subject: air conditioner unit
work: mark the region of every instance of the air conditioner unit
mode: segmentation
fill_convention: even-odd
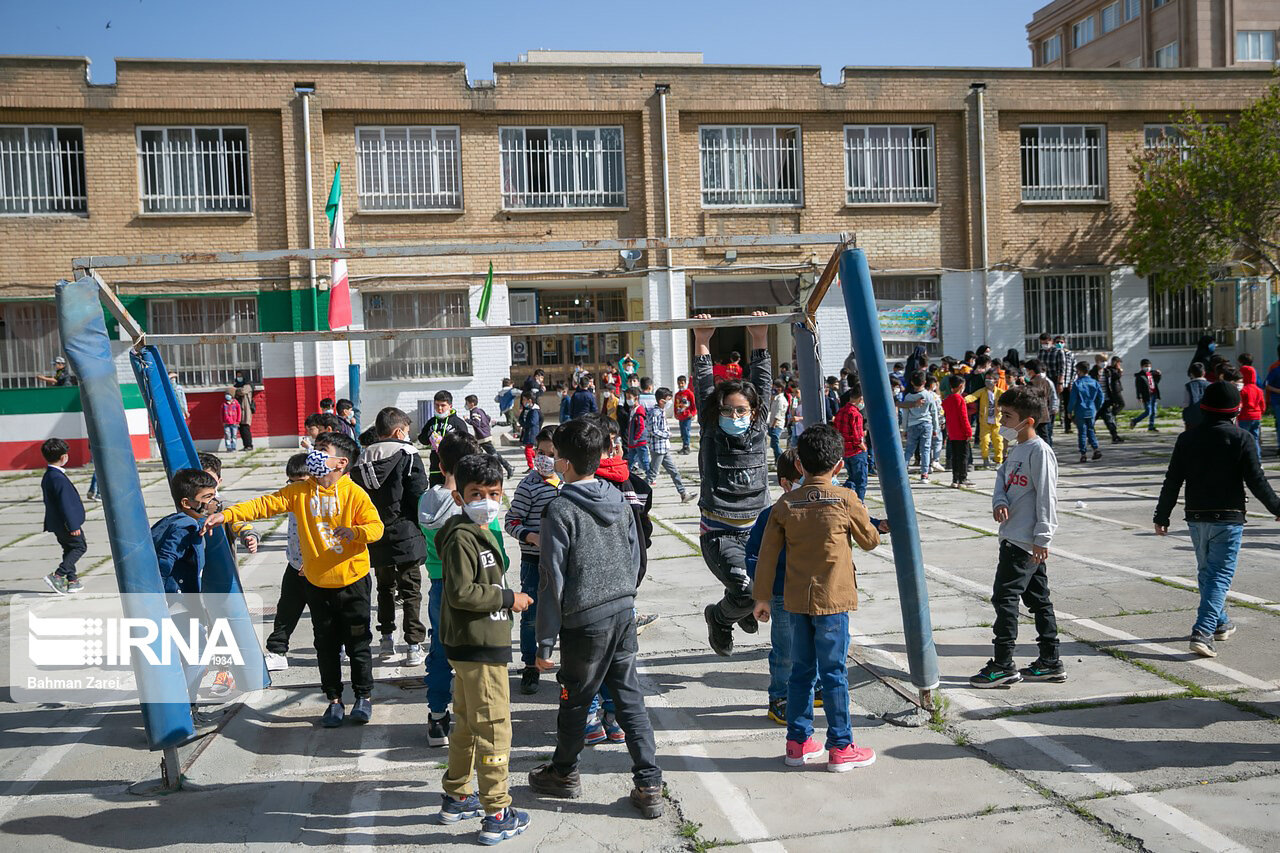
[[[531,290],[511,290],[508,294],[509,301],[510,321],[511,325],[533,325],[537,323],[538,311],[537,291]]]
[[[1212,320],[1214,329],[1224,331],[1255,329],[1268,325],[1270,317],[1271,289],[1269,281],[1264,277],[1242,277],[1216,280],[1213,285]]]

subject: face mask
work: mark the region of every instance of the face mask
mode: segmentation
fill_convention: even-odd
[[[489,499],[482,499],[464,504],[463,510],[471,521],[482,526],[486,526],[496,520],[501,510],[500,502]]]
[[[723,415],[719,417],[719,427],[727,434],[733,436],[739,436],[745,433],[749,429],[751,422],[750,416],[734,417],[727,417]]]
[[[994,388],[996,385],[996,380],[992,379],[985,379],[985,384],[987,388]]]
[[[545,478],[550,476],[555,473],[555,466],[556,458],[539,454],[534,456],[534,468],[538,474]]]
[[[1016,443],[1018,440],[1019,432],[1023,424],[1019,423],[1016,427],[1008,427],[1003,425],[998,428],[998,432],[1003,439],[1011,443]]]
[[[328,474],[330,470],[327,461],[329,457],[325,452],[318,450],[310,450],[307,455],[307,464],[308,472],[314,477],[319,478]]]
[[[1216,343],[1210,343],[1207,348],[1210,353],[1214,352],[1216,349]]]
[[[222,506],[222,502],[216,497],[190,508],[197,516],[202,518],[207,517],[221,510]]]
[[[1058,342],[1054,344],[1057,349],[1062,349],[1066,346],[1064,342]]]
[[[224,400],[228,402],[232,400],[232,395],[228,394],[224,394]]]

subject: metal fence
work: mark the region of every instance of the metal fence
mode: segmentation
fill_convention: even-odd
[[[0,214],[36,214],[67,213],[82,214],[87,212],[83,134],[81,128],[41,127],[0,127]]]
[[[180,382],[190,389],[227,387],[233,383],[236,371],[243,371],[247,379],[258,384],[262,377],[260,344],[236,342],[234,336],[258,331],[257,297],[243,297],[215,297],[184,299],[149,299],[147,303],[148,331],[157,334],[223,334],[231,336],[221,341],[197,344],[160,344],[161,353],[169,369],[178,373]]]
[[[552,208],[614,208],[626,206],[622,129],[618,127],[552,127],[548,128],[500,128],[500,151],[502,174],[502,202],[505,209]]]
[[[425,210],[449,210],[462,208],[462,198],[459,149],[459,132],[456,128],[410,127],[357,128],[357,163],[359,208],[366,211]]]
[[[1036,126],[1022,128],[1021,149],[1022,200],[1027,201],[1073,201],[1106,199],[1105,133],[1102,127],[1084,126]]]
[[[47,383],[37,379],[38,375],[52,376],[53,369],[52,360],[62,352],[55,304],[51,301],[43,302],[0,302],[0,389],[16,389],[45,387]]]
[[[472,374],[471,339],[462,337],[436,338],[406,337],[390,340],[369,340],[366,345],[367,376],[371,380],[423,379],[441,377],[468,376]],[[368,292],[362,293],[365,329],[425,328],[466,328],[471,324],[467,290],[426,290],[421,291]]]
[[[1110,347],[1110,309],[1107,277],[1101,274],[1028,275],[1024,279],[1026,352],[1036,352],[1039,346],[1038,335],[1043,331],[1065,334],[1068,348],[1073,351],[1108,351]]]
[[[203,128],[145,129],[139,130],[138,153],[142,211],[149,213],[247,212],[251,209],[249,151],[246,131],[239,129]]]
[[[726,126],[700,128],[701,178],[703,204],[709,206],[794,206],[802,203],[802,173],[800,127],[753,127]]]
[[[845,128],[846,183],[847,203],[855,204],[929,203],[935,200],[934,171],[934,148],[932,128],[923,126],[850,126]]]

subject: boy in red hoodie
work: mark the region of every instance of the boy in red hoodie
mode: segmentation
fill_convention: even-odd
[[[942,403],[948,442],[948,458],[952,472],[952,488],[968,487],[968,453],[973,434],[964,393],[965,381],[963,376],[953,374],[948,380],[950,392],[944,399]]]
[[[1239,369],[1242,381],[1236,383],[1240,389],[1241,409],[1237,421],[1238,426],[1253,436],[1261,458],[1260,430],[1262,417],[1265,410],[1265,395],[1258,385],[1255,367],[1243,364]]]
[[[852,380],[848,390],[840,397],[840,407],[833,418],[833,425],[843,438],[844,443],[843,454],[845,469],[847,476],[845,487],[854,489],[860,501],[864,501],[868,483],[868,469],[865,442],[865,429],[863,416],[858,407],[862,396],[861,386],[859,380]]]

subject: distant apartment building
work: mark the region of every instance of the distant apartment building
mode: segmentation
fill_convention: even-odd
[[[1280,28],[1280,2],[1274,0],[1071,0],[1057,0],[1036,11],[1026,28],[1033,66],[1059,68],[1268,68],[1277,58],[1277,32]]]
[[[1072,350],[1154,358],[1177,374],[1200,333],[1219,330],[1223,350],[1273,348],[1271,331],[1238,332],[1231,306],[1214,290],[1167,294],[1136,274],[1122,249],[1134,178],[1129,163],[1190,104],[1224,122],[1267,89],[1268,70],[1181,69],[1148,74],[1100,69],[846,69],[839,85],[823,84],[819,67],[705,66],[697,55],[632,56],[622,64],[600,54],[530,55],[527,61],[494,65],[494,80],[472,81],[459,63],[120,60],[115,84],[92,84],[84,58],[0,57],[0,355],[0,468],[38,465],[37,441],[55,433],[84,442],[77,389],[40,383],[60,347],[52,293],[73,257],[143,252],[283,249],[328,244],[324,205],[336,163],[341,164],[347,245],[574,240],[663,236],[668,216],[673,236],[852,232],[870,260],[881,306],[924,305],[936,320],[925,343],[934,356],[978,347],[1033,353],[1040,330],[1067,333]],[[820,273],[830,247],[658,250],[630,260],[614,252],[352,260],[349,264],[356,328],[475,327],[483,278],[492,260],[495,280],[488,326],[630,321],[794,310],[800,290]],[[441,387],[491,406],[501,378],[543,368],[551,381],[567,380],[577,361],[596,371],[629,352],[660,385],[690,369],[689,333],[653,330],[586,335],[554,333],[355,342],[349,353],[362,367],[364,421],[388,404],[413,413]],[[103,271],[129,311],[151,335],[324,329],[329,265],[276,261],[234,266],[209,264]],[[290,446],[321,398],[349,395],[346,343],[231,343],[161,347],[188,390],[193,435],[203,448],[217,446],[221,395],[239,369],[261,389],[252,430],[263,445]],[[833,287],[818,314],[823,372],[836,374],[851,350],[839,291]],[[119,372],[137,429],[135,450],[146,455],[146,421],[126,361]],[[768,343],[778,361],[792,360],[791,331],[773,327]],[[746,350],[744,329],[717,332],[716,354]],[[887,336],[885,357],[902,359],[920,340]],[[308,136],[312,153],[310,197],[304,158]]]

